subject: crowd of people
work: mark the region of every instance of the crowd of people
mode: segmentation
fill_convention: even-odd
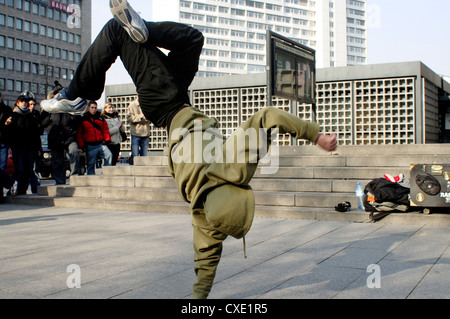
[[[7,189],[6,196],[25,195],[30,187],[32,193],[37,193],[37,188],[40,184],[39,173],[39,166],[43,151],[41,136],[47,131],[48,141],[48,147],[51,151],[52,175],[57,186],[66,184],[67,158],[70,164],[70,175],[81,175],[81,153],[86,155],[87,175],[94,175],[96,166],[99,160],[103,160],[103,166],[113,166],[117,164],[120,152],[120,144],[127,140],[124,124],[118,114],[113,105],[108,103],[100,111],[96,101],[90,101],[88,110],[83,114],[77,115],[66,113],[59,113],[51,114],[41,110],[33,93],[26,91],[19,95],[12,107],[6,105],[0,95],[0,203]],[[128,110],[128,116],[132,133],[132,143],[135,139],[140,142],[138,147],[133,147],[133,153],[129,163],[133,164],[133,156],[145,156],[148,148],[148,138],[150,134],[150,123],[143,117],[138,104],[133,101]],[[48,94],[47,98],[52,98],[64,88],[56,81],[53,91]],[[11,150],[12,156],[13,172],[7,172],[8,155]],[[141,116],[135,115],[140,112]]]

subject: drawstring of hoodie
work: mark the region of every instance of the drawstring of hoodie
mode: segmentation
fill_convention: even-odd
[[[243,238],[243,244],[244,258],[247,259],[246,249],[246,245],[245,236]]]

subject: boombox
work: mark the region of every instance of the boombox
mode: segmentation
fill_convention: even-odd
[[[420,164],[418,165],[412,165],[410,173],[410,198],[411,206],[415,206],[427,208],[443,208],[448,207],[450,213],[450,164]]]

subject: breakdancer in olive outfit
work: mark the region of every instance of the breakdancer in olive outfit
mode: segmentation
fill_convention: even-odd
[[[140,104],[146,118],[158,127],[166,127],[169,133],[169,171],[175,180],[179,193],[185,201],[189,202],[194,230],[195,270],[197,278],[193,288],[193,298],[207,298],[212,287],[222,250],[222,242],[229,236],[241,239],[249,230],[253,220],[255,205],[253,192],[249,183],[255,172],[260,158],[271,143],[249,145],[236,142],[251,129],[258,135],[257,142],[265,130],[278,129],[280,133],[290,133],[296,138],[308,139],[328,151],[336,150],[337,144],[336,135],[319,135],[319,125],[301,120],[289,113],[270,107],[257,112],[227,139],[220,134],[217,120],[208,117],[189,104],[188,89],[196,73],[204,39],[199,31],[183,24],[168,22],[144,22],[125,0],[110,0],[110,6],[114,19],[108,22],[83,58],[69,86],[53,99],[41,102],[41,107],[49,113],[81,113],[86,109],[86,100],[96,100],[100,98],[105,84],[105,73],[119,56],[136,86]],[[193,134],[201,132],[221,141],[215,155],[227,161],[207,161],[201,156],[199,161],[196,155],[197,146]],[[203,138],[200,147],[201,151],[208,147],[210,141]],[[169,50],[168,56],[162,53],[159,47]]]

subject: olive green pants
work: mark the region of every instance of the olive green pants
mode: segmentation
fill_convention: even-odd
[[[213,284],[217,266],[220,260],[222,249],[222,242],[230,235],[220,231],[209,223],[207,213],[205,215],[205,202],[209,193],[216,189],[220,200],[220,187],[224,185],[232,185],[237,187],[237,191],[242,190],[242,196],[253,196],[251,189],[248,185],[256,171],[260,158],[266,154],[270,145],[270,136],[266,132],[271,129],[278,129],[278,133],[283,134],[288,133],[299,139],[305,139],[315,142],[319,132],[319,125],[302,120],[287,112],[271,107],[265,108],[258,112],[245,122],[227,140],[223,137],[218,128],[218,121],[203,114],[195,108],[188,107],[181,110],[172,120],[169,136],[169,171],[174,178],[179,192],[183,199],[190,203],[190,209],[194,231],[193,243],[195,252],[194,259],[196,263],[195,270],[197,278],[193,289],[195,298],[207,298]],[[245,214],[249,213],[242,210],[241,203],[232,198],[227,198],[227,209]],[[242,220],[244,231],[240,233],[239,238],[250,228],[252,218],[239,218],[242,216],[231,216],[228,218]],[[221,207],[216,207],[219,212]]]

